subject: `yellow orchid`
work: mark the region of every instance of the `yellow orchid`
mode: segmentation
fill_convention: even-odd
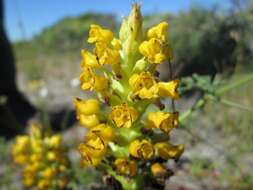
[[[168,60],[171,58],[171,51],[170,47],[162,44],[161,43],[158,39],[154,38],[151,38],[150,40],[142,42],[143,43],[139,46],[139,50],[142,55],[147,58],[150,63],[159,64]]]
[[[150,112],[148,115],[148,123],[149,123],[151,127],[158,128],[167,133],[168,133],[174,128],[178,126],[178,115],[177,111],[176,113],[163,112],[159,111],[157,112]]]
[[[153,77],[150,72],[143,72],[139,74],[133,74],[129,80],[129,83],[133,91],[133,97],[137,97],[141,99],[149,99],[157,97],[158,89],[157,83]]]
[[[116,168],[116,171],[120,174],[129,176],[133,176],[132,177],[136,175],[137,173],[137,165],[136,161],[132,160],[129,160],[129,159],[125,157],[126,158],[119,158],[115,160],[114,164]]]
[[[158,84],[159,90],[158,94],[160,95],[158,96],[165,97],[169,97],[173,99],[177,99],[180,98],[179,94],[177,90],[180,80],[176,79],[174,80],[173,80],[169,82],[159,82]]]
[[[133,107],[129,106],[125,103],[123,103],[123,104],[115,106],[112,108],[111,117],[116,126],[120,128],[124,127],[125,128],[130,128],[135,121],[137,120],[138,116],[138,112]]]
[[[171,159],[175,159],[176,160],[180,157],[184,150],[184,146],[182,144],[178,145],[172,145],[168,143],[160,142],[161,143],[157,143],[155,146],[160,157],[165,160]]]
[[[113,39],[113,33],[109,30],[105,29],[104,30],[101,26],[92,24],[90,27],[88,42],[91,43],[102,42],[107,44],[111,42]]]
[[[97,115],[94,114],[90,115],[86,115],[80,114],[82,115],[77,116],[77,118],[82,126],[89,128],[93,127],[99,124],[99,117],[98,119]]]
[[[96,99],[90,99],[84,100],[77,98],[74,99],[74,103],[77,113],[77,115],[81,115],[82,114],[87,115],[98,114],[99,112],[99,101]]]
[[[100,91],[105,90],[108,86],[108,79],[106,77],[102,76],[98,76],[93,72],[91,68],[87,68],[85,67],[80,77],[81,87],[82,90],[91,90],[89,91],[95,90]]]
[[[149,39],[154,38],[156,38],[162,41],[163,42],[165,42],[167,40],[168,24],[167,22],[162,22],[157,25],[153,27],[148,30],[147,36]]]
[[[129,147],[129,151],[131,155],[137,158],[144,159],[144,160],[149,159],[153,156],[154,152],[154,150],[152,144],[148,141],[144,139],[145,140],[136,140],[131,143]]]
[[[89,52],[83,49],[81,51],[82,60],[81,63],[81,68],[89,67],[92,68],[97,68],[101,66],[98,61],[96,56]]]
[[[170,171],[169,173],[165,166],[159,163],[154,163],[153,165],[152,163],[151,170],[151,171],[154,177],[161,178],[165,178],[169,176],[170,175]]]
[[[98,137],[105,143],[111,141],[115,138],[115,134],[114,131],[111,126],[110,126],[106,124],[100,124],[94,127],[87,133],[86,138],[87,139],[91,138]]]

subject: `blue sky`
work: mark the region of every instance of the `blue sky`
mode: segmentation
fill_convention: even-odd
[[[136,1],[130,0],[5,0],[5,15],[6,19],[5,24],[9,38],[13,41],[19,40],[25,37],[29,39],[30,38],[41,31],[44,28],[53,24],[59,20],[67,16],[77,16],[83,13],[92,11],[94,12],[113,13],[119,16],[126,16],[130,9],[132,2],[137,2],[142,4],[142,10],[144,14],[150,13],[163,12],[177,13],[180,11],[188,9],[192,4],[198,4],[202,6],[209,7],[217,3],[223,7],[228,6],[228,0],[134,0]]]

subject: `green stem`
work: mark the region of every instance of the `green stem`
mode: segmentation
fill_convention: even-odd
[[[231,84],[229,84],[225,86],[224,86],[217,90],[216,94],[220,96],[221,95],[222,95],[228,91],[233,89],[236,88],[236,87],[248,82],[252,80],[253,80],[253,73],[251,74],[250,74],[235,82]]]

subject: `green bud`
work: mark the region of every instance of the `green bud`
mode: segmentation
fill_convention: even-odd
[[[134,74],[135,73],[139,73],[145,70],[145,69],[148,64],[147,60],[146,62],[143,58],[139,60],[138,60],[135,65],[133,69]]]

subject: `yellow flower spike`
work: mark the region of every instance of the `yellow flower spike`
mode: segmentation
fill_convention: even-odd
[[[130,128],[132,125],[137,119],[139,114],[138,113],[133,107],[129,106],[125,103],[123,103],[123,104],[115,106],[112,108],[111,117],[116,126],[120,128],[124,127],[125,128]]]
[[[161,158],[165,160],[172,159],[178,160],[181,155],[184,151],[184,145],[180,144],[181,145],[172,145],[168,143],[160,142],[162,143],[158,143],[155,145],[156,151],[157,149],[158,154]]]
[[[93,72],[91,68],[86,68],[86,66],[83,70],[82,74],[80,75],[81,89],[84,90],[91,90],[89,91],[95,90],[100,91],[105,90],[108,86],[108,79],[103,76],[98,76]]]
[[[74,101],[74,105],[76,109],[77,113],[77,115],[81,115],[82,114],[87,115],[98,114],[99,112],[99,101],[96,99],[91,99],[83,100],[79,98],[75,98]]]
[[[91,115],[81,115],[77,116],[77,118],[82,126],[89,128],[93,127],[99,124],[99,120],[97,116],[98,115],[93,114]]]
[[[81,51],[82,60],[81,63],[81,67],[84,68],[84,67],[97,68],[101,66],[98,62],[97,57],[91,53],[83,49]]]
[[[168,60],[171,56],[171,52],[169,47],[167,46],[162,45],[160,41],[159,40],[155,38],[151,38],[149,41],[145,41],[139,46],[139,50],[142,55],[147,58],[150,63],[159,64]]]
[[[162,41],[163,42],[167,41],[168,29],[168,23],[166,22],[161,22],[161,23],[149,29],[147,33],[147,37],[150,39],[152,38],[156,38]]]
[[[168,133],[174,128],[178,126],[178,113],[172,113],[157,111],[159,112],[150,112],[148,115],[148,122],[151,127],[158,128],[167,133]]]
[[[158,96],[165,97],[169,97],[173,99],[177,99],[180,98],[179,94],[177,90],[177,89],[179,85],[180,80],[178,79],[174,79],[176,80],[173,80],[169,82],[159,82],[158,84],[159,90],[158,94],[160,95]]]
[[[114,164],[118,173],[124,175],[130,176],[132,177],[136,175],[137,173],[137,165],[136,161],[132,160],[130,160],[127,158],[119,158],[115,160]]]
[[[111,42],[113,38],[113,34],[110,30],[104,29],[98,25],[96,25],[92,24],[90,27],[89,36],[88,41],[87,39],[88,43],[91,43],[102,42],[107,44]]]
[[[129,82],[133,92],[133,96],[142,99],[149,99],[157,97],[158,89],[158,87],[155,80],[150,72],[143,72],[139,74],[134,74],[130,77]]]
[[[159,163],[154,163],[153,165],[152,163],[151,169],[152,175],[157,178],[165,178],[169,176],[170,174],[170,173],[166,168],[166,167]]]
[[[114,131],[111,126],[110,126],[106,124],[100,124],[96,126],[91,129],[90,130],[87,134],[86,137],[87,140],[91,138],[98,137],[104,142],[108,142],[113,140],[115,138],[115,134]]]
[[[144,139],[145,140],[136,140],[131,143],[129,147],[129,153],[134,157],[146,160],[151,158],[152,157],[154,153],[154,149],[151,143],[148,141]]]

